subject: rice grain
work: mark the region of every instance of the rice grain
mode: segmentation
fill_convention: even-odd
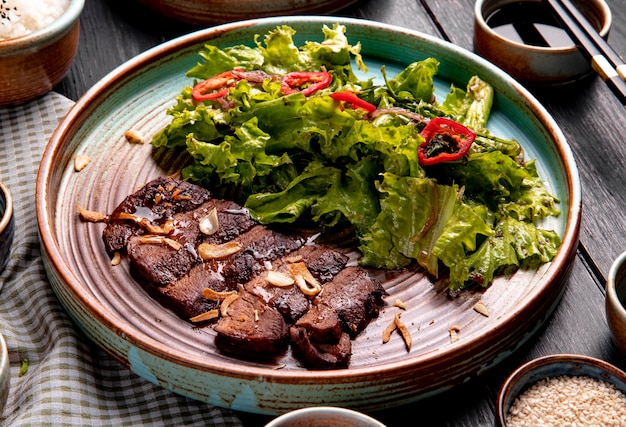
[[[29,34],[51,24],[54,20],[61,16],[64,11],[69,7],[70,0],[0,0],[0,40],[15,38]]]

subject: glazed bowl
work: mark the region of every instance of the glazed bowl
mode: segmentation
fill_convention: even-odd
[[[613,263],[609,273],[606,285],[605,300],[605,308],[607,321],[613,342],[617,349],[626,357],[626,252],[624,252]]]
[[[317,407],[308,407],[288,412],[276,418],[268,423],[265,427],[385,427],[385,425],[373,418],[363,413],[346,408],[336,407],[319,406]]]
[[[263,1],[251,0],[139,0],[138,2],[164,16],[188,23],[199,25],[221,23],[255,18],[275,16],[308,15],[320,15],[333,13],[356,2],[357,0],[269,0]]]
[[[496,409],[496,427],[511,427],[517,425],[542,425],[542,415],[548,411],[553,423],[563,417],[562,423],[555,425],[568,425],[565,417],[569,415],[559,409],[574,411],[589,409],[588,418],[592,419],[604,416],[626,417],[626,373],[607,362],[594,357],[572,354],[555,354],[534,359],[517,368],[504,382],[497,396]],[[603,405],[586,405],[586,401],[581,396],[603,402]],[[552,408],[552,397],[555,393],[559,398]],[[592,425],[610,425],[604,420]],[[535,417],[530,424],[522,424],[530,421],[527,417]],[[541,399],[535,398],[541,392]],[[542,401],[538,406],[537,400]]]
[[[9,360],[8,349],[4,337],[0,334],[0,415],[3,410],[6,403],[9,392],[10,384],[10,365]]]
[[[577,243],[582,206],[579,178],[575,160],[561,130],[542,106],[522,87],[494,65],[454,45],[417,32],[359,19],[323,17],[279,17],[253,20],[207,28],[160,45],[127,62],[90,89],[63,118],[44,151],[37,180],[36,205],[43,260],[50,283],[64,308],[89,337],[132,371],[168,389],[196,399],[242,411],[277,415],[311,405],[347,407],[365,412],[385,409],[449,390],[497,364],[532,336],[560,301]],[[378,272],[389,296],[385,310],[355,339],[349,368],[318,371],[304,369],[288,351],[275,361],[244,361],[221,353],[214,343],[215,330],[195,327],[149,297],[124,263],[113,267],[103,245],[101,224],[85,223],[78,218],[77,205],[101,214],[111,212],[128,194],[156,177],[174,175],[186,158],[168,150],[156,150],[149,144],[130,144],[124,135],[130,130],[149,138],[170,121],[165,112],[190,80],[184,73],[198,61],[198,51],[207,43],[222,47],[244,44],[286,22],[297,31],[297,42],[321,40],[323,25],[343,24],[350,40],[361,42],[361,53],[373,79],[383,82],[382,65],[390,73],[399,73],[410,62],[436,56],[441,63],[435,84],[438,97],[448,93],[453,82],[457,87],[478,73],[493,84],[496,92],[488,128],[495,134],[516,138],[560,201],[561,214],[545,226],[558,232],[563,241],[554,260],[543,267],[497,278],[483,293],[463,293],[451,301],[442,280],[435,284],[428,276],[410,269],[393,275]],[[382,346],[381,336],[397,314],[396,299],[406,304],[401,319],[418,334],[409,351],[400,335]],[[92,159],[88,166],[76,173],[74,160],[78,154]],[[489,309],[488,317],[473,308],[479,301]],[[459,327],[458,340],[451,339],[451,326]]]
[[[8,263],[10,256],[14,235],[14,221],[12,197],[10,192],[7,186],[0,181],[0,273],[2,272]]]
[[[60,82],[70,68],[76,53],[79,41],[79,18],[84,5],[84,0],[70,0],[68,7],[60,16],[47,26],[24,35],[0,40],[0,73],[2,80],[0,87],[0,106],[20,104],[32,100],[49,92],[54,86]]]
[[[506,71],[523,84],[530,86],[550,86],[561,85],[577,81],[592,73],[590,64],[555,20],[540,0],[477,0],[475,4],[474,19],[474,51]],[[612,16],[609,6],[602,0],[571,0],[603,38],[607,40],[612,21]],[[518,7],[516,14],[525,14],[536,15],[531,21],[542,21],[541,27],[534,25],[531,31],[513,31],[510,25],[494,25],[496,15],[511,6]],[[546,35],[547,44],[535,43],[536,27]],[[548,22],[555,25],[542,24]]]

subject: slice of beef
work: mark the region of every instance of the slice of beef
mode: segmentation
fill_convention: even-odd
[[[345,330],[352,338],[359,334],[369,323],[372,319],[376,318],[384,304],[383,297],[387,294],[380,282],[370,275],[365,269],[355,266],[348,266],[338,273],[333,280],[325,284],[318,297],[320,301],[334,308],[342,321]]]
[[[218,244],[229,241],[252,228],[256,224],[245,210],[233,202],[212,199],[190,211],[176,213],[171,217],[173,230],[163,236],[180,244],[180,248],[176,249],[167,244],[151,243],[145,241],[146,234],[131,236],[128,241],[126,248],[134,276],[143,283],[159,286],[163,286],[173,282],[184,275],[193,267],[203,261],[195,250],[201,242],[207,242]],[[208,235],[203,234],[200,229],[200,223],[215,208],[217,212],[218,222],[218,228],[215,233]]]
[[[124,252],[129,238],[134,235],[143,234],[145,230],[140,223],[131,219],[120,218],[122,213],[129,214],[141,219],[157,224],[162,224],[176,213],[192,211],[210,198],[210,192],[202,187],[168,177],[159,177],[145,185],[139,190],[125,198],[109,216],[107,225],[103,232],[103,240],[107,251],[111,256],[116,252]]]
[[[275,261],[272,265],[273,270],[289,275],[288,263],[301,261],[305,263],[312,275],[322,284],[330,280],[340,271],[344,268],[348,260],[348,256],[329,247],[311,244],[307,244],[296,251]],[[255,294],[282,313],[289,323],[293,323],[308,311],[311,304],[309,298],[303,294],[297,286],[279,287],[271,284],[266,280],[267,273],[263,273],[244,285],[247,291]]]
[[[207,299],[203,295],[204,288],[209,287],[217,292],[223,292],[232,290],[229,283],[225,282],[214,263],[203,262],[195,266],[186,274],[177,280],[165,286],[146,286],[146,290],[157,300],[164,306],[171,310],[183,319],[188,320],[193,317],[219,307],[219,302]]]
[[[334,344],[339,341],[343,333],[341,321],[336,311],[331,307],[323,303],[313,304],[307,312],[295,322],[295,327],[301,327],[307,330],[307,335],[312,342]]]
[[[159,295],[158,299],[162,304],[171,309],[182,318],[187,319],[199,315],[215,306],[203,297],[202,292],[207,287],[219,292],[238,289],[239,285],[245,284],[265,270],[265,262],[270,262],[297,249],[305,243],[302,237],[283,234],[263,226],[256,226],[234,239],[241,246],[242,250],[223,259],[206,260],[193,266],[188,273],[173,281],[163,286],[157,286],[148,292]]]
[[[217,333],[215,341],[217,348],[224,352],[246,358],[253,358],[273,356],[286,349],[289,337],[289,328],[282,315],[255,296],[247,292],[241,291],[238,298],[228,306],[227,315],[219,319],[213,328]]]
[[[338,342],[332,344],[324,343],[319,343],[312,341],[305,327],[292,326],[289,331],[291,340],[295,348],[293,353],[301,362],[306,367],[310,369],[340,369],[347,368],[349,364],[351,356],[351,340],[349,334],[343,332]]]

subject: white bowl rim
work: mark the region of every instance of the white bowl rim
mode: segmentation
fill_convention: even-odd
[[[13,206],[12,197],[10,192],[8,188],[4,183],[0,182],[0,190],[5,200],[5,209],[3,215],[0,216],[0,232],[4,231],[7,227],[13,215]]]
[[[339,416],[348,416],[361,423],[367,423],[373,427],[386,427],[381,422],[361,412],[346,408],[331,406],[312,406],[298,409],[284,413],[266,424],[265,427],[278,427],[282,425],[286,422],[294,422],[299,421],[301,416],[328,414],[333,414]]]

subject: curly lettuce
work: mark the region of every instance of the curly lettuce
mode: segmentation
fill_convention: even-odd
[[[337,24],[331,28],[324,26],[322,42],[309,41],[298,47],[294,42],[295,30],[281,25],[247,45],[220,48],[207,44],[200,53],[201,60],[186,74],[196,82],[229,70],[260,71],[269,77],[257,83],[241,78],[222,101],[193,101],[191,86],[183,88],[174,105],[168,111],[172,121],[153,138],[152,145],[169,149],[185,149],[191,163],[181,171],[184,178],[228,195],[243,204],[260,223],[294,223],[304,219],[317,222],[321,227],[350,226],[357,236],[362,266],[395,270],[417,264],[436,278],[447,272],[452,290],[476,284],[487,287],[498,274],[518,268],[534,268],[553,259],[560,244],[558,234],[538,226],[545,217],[559,215],[558,199],[547,191],[532,161],[523,161],[521,148],[516,141],[490,135],[487,125],[494,95],[492,86],[475,75],[464,89],[453,86],[442,104],[434,99],[434,80],[440,64],[434,57],[412,63],[395,76],[388,76],[383,68],[384,85],[375,85],[372,79],[358,80],[352,66],[367,72],[358,44],[349,44],[344,26]],[[468,155],[461,160],[424,169],[418,162],[417,151],[423,140],[419,132],[430,117],[447,117],[474,129],[478,136]],[[299,92],[283,95],[279,81],[287,72],[322,71],[332,74],[332,84],[308,97]],[[341,104],[330,96],[335,92],[349,90],[378,108],[374,118],[362,109]]]

